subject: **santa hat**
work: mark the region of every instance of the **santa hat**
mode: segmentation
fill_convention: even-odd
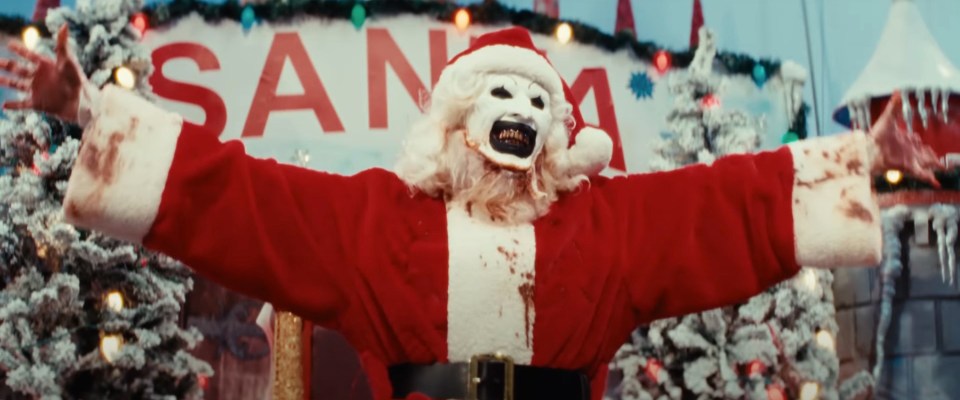
[[[569,173],[593,175],[603,170],[609,163],[612,157],[613,143],[609,136],[600,129],[586,126],[569,87],[542,52],[535,47],[531,35],[526,29],[514,27],[485,34],[476,39],[469,48],[452,58],[442,72],[433,90],[449,85],[455,85],[454,77],[482,73],[508,73],[524,76],[540,84],[554,98],[562,95],[572,107],[571,116],[575,124],[570,133],[565,167]]]

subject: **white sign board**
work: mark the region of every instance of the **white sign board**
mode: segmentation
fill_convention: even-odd
[[[208,23],[194,15],[168,28],[148,31],[143,41],[152,51],[156,71],[149,81],[164,107],[183,114],[189,122],[203,126],[223,139],[242,139],[251,155],[289,162],[298,150],[310,153],[309,167],[345,174],[376,166],[391,168],[406,133],[420,113],[419,105],[427,100],[430,88],[448,59],[467,47],[471,38],[500,27],[473,27],[462,33],[451,24],[413,15],[369,20],[359,31],[349,21],[306,18],[291,23],[258,25],[245,34],[237,22]],[[610,167],[631,172],[645,171],[652,143],[666,130],[665,117],[674,103],[667,86],[670,72],[660,78],[654,68],[624,51],[615,53],[578,43],[563,45],[550,36],[535,35],[535,43],[544,51],[577,95],[586,122],[610,132],[619,146]],[[723,107],[740,109],[765,118],[764,147],[774,147],[789,125],[782,86],[773,79],[760,89],[746,76],[728,76],[718,96]],[[647,72],[656,81],[652,98],[637,98],[628,86],[632,73]]]

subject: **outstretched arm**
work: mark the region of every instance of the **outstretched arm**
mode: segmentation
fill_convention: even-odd
[[[265,300],[319,322],[328,321],[350,301],[350,287],[356,285],[354,270],[362,212],[367,204],[391,190],[404,190],[394,176],[379,169],[348,177],[307,170],[247,156],[240,141],[222,143],[211,133],[192,131],[184,134],[182,119],[122,89],[108,85],[102,92],[85,84],[85,80],[66,48],[66,31],[60,31],[57,60],[47,59],[14,45],[24,61],[0,60],[0,67],[13,73],[14,78],[5,78],[0,84],[24,91],[27,97],[6,107],[35,109],[69,120],[87,119],[81,148],[71,176],[64,204],[65,217],[73,224],[147,246],[181,260],[205,276],[235,290]],[[58,90],[64,97],[54,97]]]
[[[914,137],[897,129],[893,111],[899,108],[899,96],[895,96],[888,109],[869,134],[858,132],[797,142],[771,152],[723,157],[710,166],[698,165],[669,172],[637,175],[613,179],[598,187],[622,218],[620,225],[628,290],[642,319],[653,319],[699,311],[739,302],[796,273],[800,265],[814,267],[869,266],[879,262],[881,247],[879,211],[872,188],[872,177],[891,167],[912,175],[932,179],[931,169],[940,166],[933,153]]]

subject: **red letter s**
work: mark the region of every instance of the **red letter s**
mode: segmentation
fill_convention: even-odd
[[[195,43],[172,43],[158,48],[153,51],[152,56],[154,71],[149,81],[154,93],[161,97],[171,100],[196,105],[203,109],[206,117],[203,126],[184,121],[184,129],[198,129],[220,136],[226,126],[227,112],[225,104],[220,96],[211,89],[191,84],[171,80],[163,75],[163,66],[167,61],[179,58],[189,58],[197,64],[199,71],[218,70],[220,66],[215,54],[206,47]]]

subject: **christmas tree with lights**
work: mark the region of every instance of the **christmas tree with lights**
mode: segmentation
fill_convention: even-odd
[[[721,156],[755,151],[760,145],[758,129],[762,128],[763,122],[742,111],[723,109],[717,94],[722,86],[722,78],[711,71],[717,50],[711,31],[701,27],[699,45],[689,68],[684,72],[670,74],[669,88],[674,97],[674,107],[667,116],[668,132],[654,146],[654,154],[650,162],[650,170],[655,171],[664,171],[676,169],[694,163],[709,163]]]
[[[93,231],[79,230],[63,221],[62,201],[79,145],[80,129],[32,112],[7,112],[0,125],[0,290],[0,395],[16,398],[190,398],[203,395],[199,381],[213,370],[188,352],[201,338],[198,332],[181,328],[179,321],[181,307],[192,285],[189,270],[170,258],[151,253],[136,245],[111,239]],[[138,43],[141,33],[129,22],[142,5],[142,0],[78,0],[76,10],[60,9],[50,11],[46,20],[49,31],[56,32],[66,23],[80,64],[92,83],[101,86],[114,82],[150,99],[146,78],[150,72],[149,53]],[[24,31],[24,44],[52,57],[53,40],[41,38],[36,27]]]
[[[778,285],[740,305],[656,321],[634,332],[630,341],[622,347],[610,365],[612,378],[607,398],[616,399],[751,399],[764,400],[853,398],[871,386],[872,380],[865,371],[838,385],[839,363],[835,350],[834,338],[838,330],[831,287],[834,275],[829,271],[804,268],[795,278]],[[722,109],[716,96],[722,79],[711,71],[716,51],[713,36],[701,27],[699,46],[688,71],[675,73],[670,84],[677,104],[667,118],[672,132],[657,147],[650,167],[657,171],[671,170],[695,163],[708,163],[724,155],[757,151],[760,143],[758,132],[761,123],[745,113]]]

